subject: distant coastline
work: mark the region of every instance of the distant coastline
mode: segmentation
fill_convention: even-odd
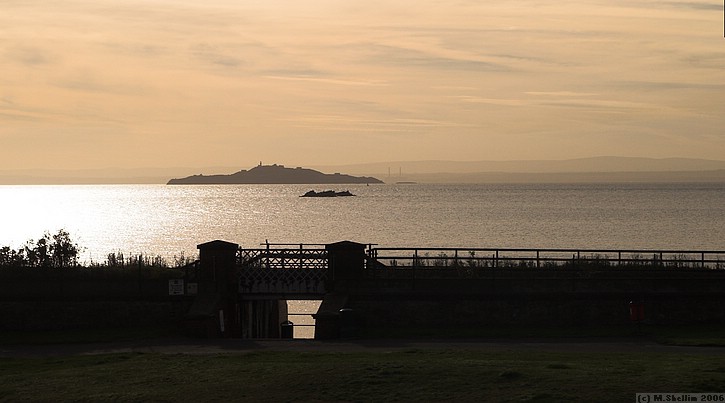
[[[336,165],[309,165],[310,170],[321,172],[343,172],[349,176],[379,178],[388,183],[404,182],[433,183],[623,183],[713,182],[725,183],[725,161],[678,158],[594,157],[564,160],[490,161],[394,161],[360,164]],[[194,176],[198,179],[214,181],[216,177],[238,175],[242,171],[229,175],[193,175],[199,173],[218,173],[237,172],[238,166],[219,166],[198,167],[114,168],[88,169],[26,169],[0,170],[0,185],[122,184],[167,184],[170,178],[182,178]]]
[[[360,177],[337,173],[327,174],[311,169],[298,167],[294,168],[287,168],[282,165],[265,165],[261,164],[249,170],[243,170],[227,175],[196,175],[183,178],[169,180],[167,185],[210,184],[371,184],[379,184],[384,182],[376,178],[364,176]]]
[[[385,180],[401,183],[411,182],[444,184],[448,183],[471,184],[501,184],[505,183],[520,184],[569,183],[573,184],[584,183],[725,183],[725,170],[712,170],[708,171],[672,171],[594,172],[569,172],[547,173],[509,172],[442,173],[405,173]]]

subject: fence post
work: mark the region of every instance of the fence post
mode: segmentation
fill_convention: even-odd
[[[299,269],[303,269],[303,264],[304,256],[303,245],[304,244],[300,243],[299,262]]]

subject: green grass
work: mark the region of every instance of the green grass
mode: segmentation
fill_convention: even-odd
[[[655,353],[558,352],[538,351],[530,348],[453,350],[440,343],[441,347],[390,352],[380,351],[345,353],[250,351],[222,355],[150,354],[132,353],[86,356],[68,356],[44,358],[0,358],[0,402],[37,401],[322,401],[536,401],[632,401],[637,392],[725,392],[725,354]],[[721,326],[643,327],[639,329],[628,327],[601,329],[560,329],[500,328],[487,334],[491,338],[526,338],[534,336],[543,341],[566,337],[572,339],[596,336],[618,337],[624,335],[671,344],[725,346],[725,329]],[[10,344],[40,344],[140,340],[174,335],[171,328],[142,328],[136,329],[0,334],[0,346]],[[465,331],[456,336],[467,337]]]
[[[644,335],[649,335],[653,340],[662,344],[686,346],[725,346],[725,325],[680,325],[678,326],[665,326],[657,327],[653,330],[643,329]]]
[[[532,339],[546,341],[555,341],[565,339],[570,341],[596,339],[628,339],[650,341],[668,345],[697,346],[725,346],[725,324],[709,325],[698,324],[692,325],[624,325],[575,327],[549,326],[493,326],[489,328],[473,327],[468,328],[454,327],[445,328],[415,327],[379,329],[371,329],[363,332],[362,336],[366,338],[421,339],[468,339],[517,340]]]
[[[721,355],[661,353],[549,353],[531,351],[435,350],[410,350],[400,352],[326,353],[274,352],[204,356],[196,355],[124,354],[46,358],[0,359],[0,401],[251,401],[274,402],[297,401],[534,401],[633,401],[636,392],[725,392],[725,364]]]

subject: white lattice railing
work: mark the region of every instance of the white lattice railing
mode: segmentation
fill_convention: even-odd
[[[243,293],[284,293],[319,294],[324,293],[328,272],[328,256],[326,250],[307,246],[303,244],[298,248],[289,248],[269,247],[262,249],[239,249],[237,256],[237,260],[239,268],[239,291]]]

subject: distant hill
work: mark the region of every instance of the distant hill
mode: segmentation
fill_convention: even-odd
[[[575,183],[598,182],[725,182],[725,161],[684,158],[599,157],[562,160],[469,161],[448,161],[440,160],[418,161],[396,161],[337,166],[312,166],[316,169],[343,171],[357,175],[369,175],[381,178],[389,183],[408,181],[423,183]]]
[[[725,170],[710,170],[706,171],[647,171],[613,172],[574,172],[552,173],[517,173],[495,172],[461,173],[429,173],[396,175],[386,180],[390,183],[405,181],[421,183],[518,183],[522,184],[549,183],[694,183],[725,183]]]
[[[178,179],[171,179],[167,184],[172,185],[199,184],[351,184],[374,183],[384,183],[378,179],[373,177],[357,177],[339,173],[327,174],[314,170],[300,167],[294,168],[287,168],[282,165],[261,165],[261,164],[249,170],[244,170],[228,175],[196,175]]]
[[[687,158],[656,158],[604,156],[600,157],[581,158],[562,160],[519,160],[497,161],[454,161],[438,160],[416,161],[395,161],[350,165],[328,166],[312,166],[313,169],[343,171],[353,174],[371,174],[383,177],[389,173],[393,176],[409,174],[427,174],[486,173],[551,173],[620,172],[675,172],[723,170],[725,166],[725,161]]]

